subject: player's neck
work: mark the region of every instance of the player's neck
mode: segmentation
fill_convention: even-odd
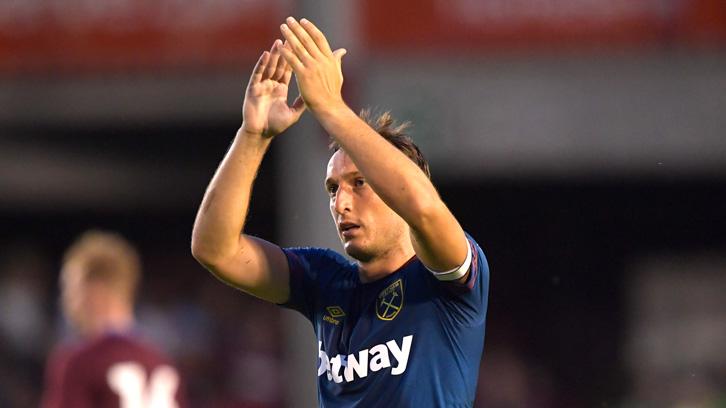
[[[394,251],[391,251],[379,257],[374,258],[366,262],[358,261],[358,269],[359,279],[364,283],[369,283],[383,278],[395,272],[399,269],[416,254],[412,246],[409,245]]]
[[[126,307],[119,306],[117,307],[110,307],[102,314],[97,317],[89,334],[93,337],[99,336],[108,333],[124,333],[130,331],[134,325],[135,321],[133,310]]]

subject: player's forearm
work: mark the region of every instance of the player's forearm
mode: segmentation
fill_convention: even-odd
[[[461,265],[466,255],[466,244],[464,233],[459,223],[440,198],[432,183],[421,169],[409,158],[371,128],[347,107],[329,107],[323,112],[312,112],[320,122],[356,165],[370,186],[383,201],[409,224],[412,230],[414,248],[419,258],[428,268],[439,271],[445,271]]]
[[[435,207],[440,201],[438,194],[428,178],[418,166],[404,154],[377,133],[344,104],[317,111],[313,113],[322,125],[352,160],[364,176],[367,182],[384,202],[412,226],[417,226],[429,211],[435,211]]]
[[[206,266],[221,262],[237,253],[248,210],[250,196],[254,179],[271,139],[247,134],[240,129],[209,185],[197,214],[192,235],[192,252],[195,258]]]

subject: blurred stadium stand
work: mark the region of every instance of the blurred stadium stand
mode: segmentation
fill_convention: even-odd
[[[278,37],[277,28],[286,15],[304,15],[329,33],[332,46],[349,49],[343,63],[346,98],[353,108],[372,106],[413,122],[413,136],[430,159],[435,184],[462,224],[484,247],[492,272],[489,324],[476,407],[635,407],[723,407],[726,390],[726,364],[722,352],[724,311],[715,287],[724,288],[726,229],[726,3],[720,0],[418,0],[265,1],[7,0],[0,2],[0,407],[35,407],[42,382],[42,367],[50,344],[67,334],[57,309],[56,275],[62,249],[88,226],[119,230],[142,249],[146,275],[139,315],[143,326],[180,360],[198,408],[301,407],[315,396],[313,370],[293,368],[299,360],[290,353],[300,323],[276,308],[228,288],[199,267],[189,253],[191,226],[204,189],[239,125],[243,91],[256,57]],[[309,117],[274,144],[256,182],[247,232],[285,244],[336,245],[321,183],[325,157],[325,135]]]

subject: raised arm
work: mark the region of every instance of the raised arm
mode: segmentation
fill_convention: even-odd
[[[459,223],[443,202],[427,176],[406,156],[372,129],[345,104],[341,96],[342,81],[341,60],[344,50],[332,51],[325,36],[310,22],[304,19],[298,22],[291,18],[280,28],[288,43],[279,47],[282,55],[294,71],[302,97],[310,111],[355,164],[371,187],[385,203],[407,222],[410,227],[414,249],[420,260],[430,269],[436,271],[448,271],[461,266],[467,257],[468,245],[463,231]]]
[[[220,279],[229,284],[261,298],[277,303],[283,303],[289,299],[289,273],[286,259],[280,247],[263,240],[243,234],[253,182],[264,155],[273,137],[286,129],[298,120],[305,108],[303,101],[299,96],[291,107],[287,105],[288,88],[292,74],[291,68],[280,55],[278,46],[283,42],[276,40],[270,52],[265,51],[257,62],[246,90],[243,112],[243,122],[229,150],[217,170],[208,187],[196,217],[192,237],[192,255],[205,267]]]

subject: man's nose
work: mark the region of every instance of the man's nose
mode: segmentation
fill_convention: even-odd
[[[352,201],[351,194],[343,188],[339,188],[336,193],[335,197],[334,208],[336,212],[340,214],[351,211],[352,207]]]

